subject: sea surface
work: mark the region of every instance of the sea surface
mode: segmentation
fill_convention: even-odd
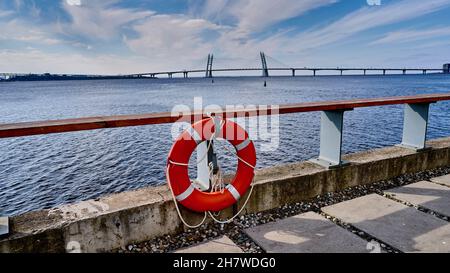
[[[380,97],[450,92],[450,76],[440,75],[417,75],[391,76],[356,76],[286,77],[274,77],[267,79],[267,87],[263,87],[264,78],[256,77],[243,77],[215,78],[214,83],[209,79],[168,79],[24,82],[0,83],[0,123],[9,123],[106,115],[119,115],[171,111],[175,105],[194,106],[194,97],[202,98],[204,105],[273,105],[317,101]],[[51,207],[71,202],[96,198],[102,195],[166,183],[164,170],[167,156],[173,142],[171,125],[152,125],[146,126],[5,139],[0,139],[0,215],[15,215],[34,210]],[[295,162],[317,157],[319,148],[319,130],[320,112],[284,115],[279,117],[279,144],[277,140],[275,126],[268,126],[269,137],[255,135],[258,154],[257,168]],[[403,105],[358,109],[345,113],[343,149],[346,153],[393,145],[401,141],[403,117]],[[450,102],[441,102],[431,105],[428,139],[450,136]],[[232,172],[236,166],[236,158],[221,147],[228,144],[221,142],[215,144],[223,172]],[[245,120],[238,121],[253,128],[255,123]],[[269,119],[268,124],[276,125],[276,119]],[[191,169],[191,174],[195,174],[195,169]],[[264,120],[258,120],[262,125]]]

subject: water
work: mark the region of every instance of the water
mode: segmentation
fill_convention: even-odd
[[[5,123],[104,115],[132,114],[169,111],[177,104],[193,105],[195,96],[201,96],[206,104],[281,104],[298,102],[409,95],[450,91],[450,77],[443,75],[410,75],[406,76],[393,76],[297,77],[269,78],[265,89],[261,78],[215,78],[215,84],[206,79],[80,81],[52,82],[17,82],[0,84],[0,123]],[[48,208],[70,202],[95,198],[101,195],[165,183],[164,168],[167,155],[171,145],[171,124],[128,128],[112,129],[7,139],[0,139],[0,215],[14,215],[37,209]],[[345,114],[344,153],[392,145],[401,142],[403,106],[389,106],[359,109]],[[273,152],[261,152],[262,141],[257,141],[258,157],[258,168],[305,160],[317,156],[319,145],[319,113],[305,113],[280,116],[280,148]],[[450,136],[450,102],[442,102],[432,105],[428,138]],[[230,154],[220,151],[221,166],[228,171],[232,171],[236,161],[230,159]]]

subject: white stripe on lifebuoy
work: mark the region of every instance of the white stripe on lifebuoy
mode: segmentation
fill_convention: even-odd
[[[193,185],[191,184],[186,190],[186,191],[181,194],[177,196],[176,195],[176,200],[180,202],[181,202],[186,199],[193,193],[195,189]]]
[[[187,131],[191,136],[193,139],[197,144],[197,145],[201,143],[202,142],[202,138],[201,137],[198,133],[193,127],[189,127],[187,130]]]
[[[238,151],[242,150],[248,146],[251,142],[251,140],[249,139],[247,139],[240,144],[235,146],[236,150]]]
[[[227,190],[229,191],[236,201],[238,201],[239,200],[241,196],[240,194],[232,184],[228,184],[226,187]]]

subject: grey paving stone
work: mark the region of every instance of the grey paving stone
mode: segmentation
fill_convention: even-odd
[[[333,205],[322,209],[326,213],[338,218],[375,237],[404,252],[450,252],[450,224],[445,221],[394,201],[375,194],[370,195]]]
[[[227,236],[224,236],[217,239],[186,248],[175,251],[175,253],[243,253],[242,249],[240,248],[230,240]]]
[[[446,176],[437,177],[430,180],[435,183],[444,185],[449,186],[450,186],[450,173],[449,175],[444,175]]]
[[[443,186],[438,184],[423,181],[384,192],[391,195],[396,199],[410,203],[414,205],[419,205],[423,207],[447,216],[450,216],[450,187]]]
[[[275,222],[244,230],[250,237],[268,253],[368,253],[368,242],[364,240],[320,215],[309,211],[308,213],[302,214]]]

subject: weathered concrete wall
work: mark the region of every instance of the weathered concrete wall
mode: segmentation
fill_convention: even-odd
[[[63,206],[53,209],[29,213],[11,218],[12,235],[0,241],[0,252],[62,252],[79,247],[82,252],[102,252],[122,247],[132,243],[144,241],[167,234],[175,234],[183,231],[184,227],[177,215],[169,190],[166,186],[141,189],[108,196],[98,199]],[[407,173],[411,173],[450,165],[450,137],[428,142],[432,149],[417,153],[403,148],[391,147],[358,153],[344,156],[352,165],[330,171],[309,162],[298,163],[269,168],[258,171],[255,180],[254,192],[246,208],[246,213],[268,210],[285,204],[308,200],[318,195],[339,190],[358,185],[371,183],[395,177]],[[199,222],[203,215],[199,215],[183,210],[184,214],[189,222],[194,223]],[[225,217],[238,210],[243,203],[244,197],[237,205],[223,213]]]

